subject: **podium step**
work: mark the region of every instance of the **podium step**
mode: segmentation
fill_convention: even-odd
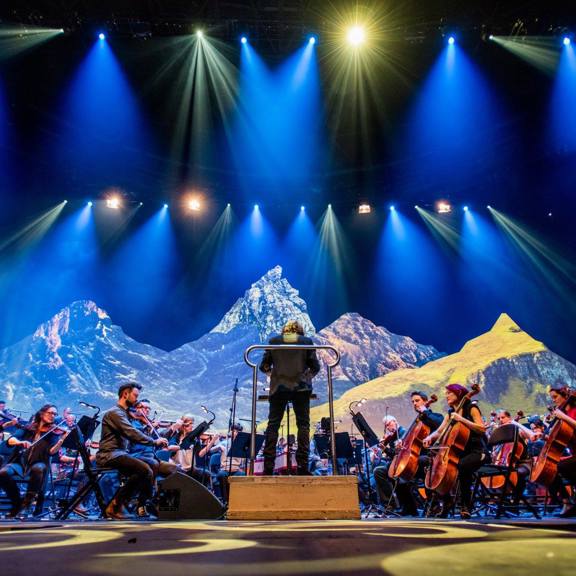
[[[358,493],[358,482],[356,476],[242,476],[230,476],[229,506],[227,516],[228,520],[313,520],[360,519],[360,511]]]

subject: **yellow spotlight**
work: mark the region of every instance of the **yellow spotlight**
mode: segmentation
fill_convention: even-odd
[[[112,209],[117,210],[119,209],[121,205],[121,201],[119,196],[115,195],[112,195],[106,198],[106,207]]]
[[[436,203],[436,211],[440,214],[444,214],[449,213],[452,211],[452,207],[450,203],[446,201],[440,201]]]
[[[364,43],[366,38],[366,35],[364,27],[356,25],[348,29],[347,36],[347,42],[353,46],[358,46]]]
[[[371,207],[369,204],[365,203],[361,204],[360,204],[358,208],[358,214],[366,214],[371,213]]]
[[[188,202],[188,208],[192,211],[200,211],[201,207],[201,205],[200,201],[196,198],[191,198]]]

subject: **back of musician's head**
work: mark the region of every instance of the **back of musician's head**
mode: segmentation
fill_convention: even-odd
[[[139,390],[142,390],[142,386],[139,384],[135,382],[128,382],[120,385],[118,389],[118,398],[121,398],[125,391],[131,392],[130,391],[135,388]]]
[[[241,424],[237,423],[236,423],[232,426],[232,430],[236,430],[238,432],[242,432],[243,430],[243,426]]]
[[[460,401],[469,391],[466,387],[462,385],[457,383],[453,383],[446,386],[445,389],[451,392],[457,396]]]
[[[420,397],[425,401],[429,400],[428,399],[428,395],[424,392],[420,391],[412,391],[410,395],[411,398],[415,396],[419,396]]]
[[[290,320],[283,326],[282,330],[282,334],[295,334],[304,335],[304,331],[303,327],[300,322],[294,320]]]

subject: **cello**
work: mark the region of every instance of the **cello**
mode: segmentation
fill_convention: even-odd
[[[470,429],[463,423],[451,420],[435,444],[430,449],[436,451],[426,475],[424,486],[442,496],[450,493],[455,484],[458,477],[458,464],[462,453],[465,448],[471,433]],[[464,406],[465,402],[480,392],[479,384],[474,384],[469,392],[463,396],[454,411],[460,413]]]
[[[536,483],[548,486],[553,482],[557,474],[558,464],[565,450],[574,439],[576,435],[576,431],[569,424],[562,420],[555,418],[552,422],[543,447],[535,462],[531,472],[530,481]],[[576,391],[565,388],[567,396],[561,405],[557,407],[560,410],[564,411],[572,401],[576,400]]]
[[[417,472],[418,468],[418,460],[422,449],[423,441],[430,433],[430,428],[422,422],[422,414],[419,414],[415,419],[406,434],[402,440],[402,444],[393,459],[388,470],[388,476],[392,479],[401,479],[405,481],[409,481],[413,479]],[[426,408],[438,400],[437,395],[432,395],[425,403]]]

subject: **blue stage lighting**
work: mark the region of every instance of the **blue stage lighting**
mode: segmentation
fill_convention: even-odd
[[[463,209],[466,213],[469,209],[469,208],[468,206],[464,206]]]
[[[231,206],[231,204],[229,203],[227,203],[227,207],[230,208]]]
[[[166,210],[168,208],[168,204],[166,203],[165,202],[163,206]]]
[[[254,210],[259,210],[259,204],[255,204],[254,206]]]
[[[105,34],[101,32],[98,36],[99,40],[103,41],[104,40],[106,39],[106,35]]]
[[[301,211],[305,211],[305,207],[303,204],[300,208]]]
[[[87,205],[89,206],[87,207],[91,207],[93,206],[93,202],[92,201],[88,201]]]
[[[316,42],[317,41],[315,36],[310,36],[308,41],[310,45],[311,43],[313,46]]]
[[[395,205],[390,205],[389,207],[390,211],[394,211],[396,210]]]
[[[455,41],[455,37],[454,36],[450,36],[448,39],[448,44],[450,45],[454,45]]]
[[[563,43],[565,46],[569,46],[571,43],[571,39],[568,37],[564,37],[563,42]]]
[[[241,42],[242,44],[246,44],[247,42],[247,38],[246,36],[242,36],[241,38]]]

